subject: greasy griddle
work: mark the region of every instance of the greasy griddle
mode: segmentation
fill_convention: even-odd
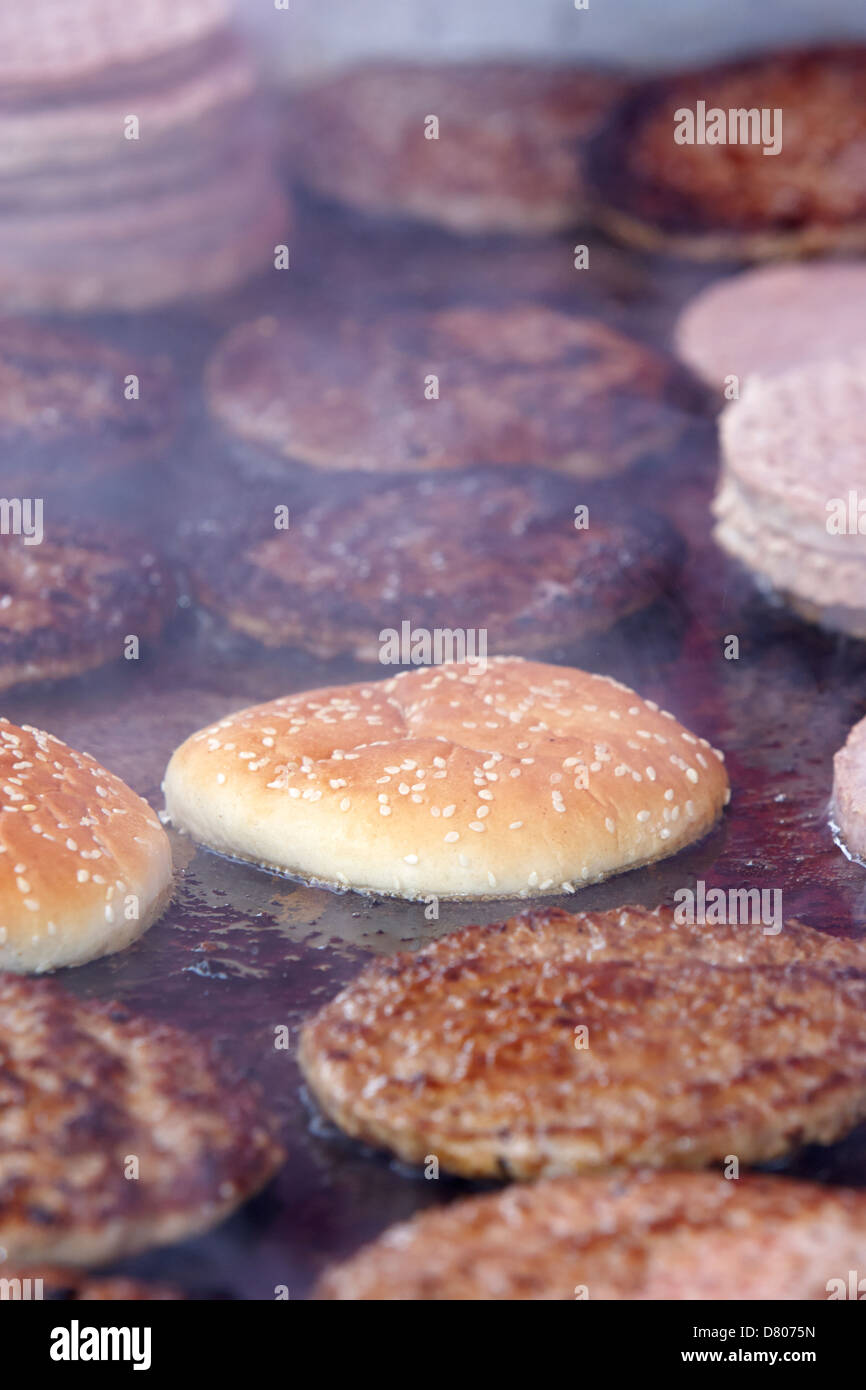
[[[65,987],[93,999],[119,998],[146,1015],[182,1025],[212,1041],[261,1085],[283,1125],[288,1161],[269,1189],[213,1234],[113,1267],[180,1285],[194,1296],[272,1299],[277,1285],[302,1298],[323,1266],[418,1209],[475,1190],[472,1183],[424,1178],[342,1138],[312,1110],[303,1093],[294,1053],[274,1050],[275,1028],[289,1024],[293,1040],[304,1017],[352,977],[370,954],[406,949],[465,923],[501,919],[526,903],[442,904],[438,922],[425,921],[423,905],[331,894],[206,853],[171,831],[177,872],[176,898],[162,921],[123,954],[60,975]],[[674,890],[702,878],[714,886],[781,888],[785,912],[833,934],[859,935],[866,912],[866,869],[845,859],[826,827],[832,755],[866,707],[866,645],[820,633],[767,600],[711,543],[709,505],[716,467],[714,426],[709,418],[695,421],[675,456],[641,466],[611,495],[667,513],[689,547],[681,580],[654,609],[576,647],[553,646],[547,659],[611,674],[653,698],[727,753],[734,798],[723,823],[708,839],[671,860],[554,901],[574,910],[670,902]],[[431,231],[357,223],[325,207],[306,205],[293,237],[293,272],[269,277],[229,300],[192,312],[93,322],[120,342],[170,352],[186,387],[190,426],[164,463],[74,504],[94,526],[110,526],[112,515],[133,515],[183,558],[174,539],[183,523],[260,502],[287,502],[299,517],[306,500],[344,480],[300,472],[281,481],[240,484],[222,443],[209,432],[198,398],[200,363],[222,326],[263,309],[313,303],[428,303],[537,294],[553,304],[588,310],[663,345],[676,307],[701,284],[721,273],[627,255],[591,235],[591,270],[574,272],[570,242],[461,242]],[[18,690],[2,702],[10,719],[42,726],[97,757],[161,809],[160,780],[172,748],[193,730],[234,708],[295,690],[391,674],[390,669],[320,661],[299,652],[267,653],[185,606],[163,641],[140,659],[46,689]],[[836,1182],[866,1182],[866,1127],[839,1146],[805,1152],[779,1169]],[[724,660],[724,638],[731,633],[740,639],[740,660]],[[73,506],[71,495],[46,501],[57,516]]]

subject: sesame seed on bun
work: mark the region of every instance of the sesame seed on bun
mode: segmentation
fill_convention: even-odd
[[[411,899],[434,895],[452,899],[522,897],[572,892],[582,885],[668,856],[703,836],[714,825],[730,793],[721,755],[653,703],[612,679],[570,668],[500,657],[478,665],[467,662],[415,669],[388,679],[294,694],[233,714],[190,737],[171,757],[164,783],[167,811],[174,825],[217,851],[325,885]]]
[[[50,734],[0,718],[0,971],[41,972],[78,964],[121,950],[143,934],[165,909],[171,892],[172,860],[169,840],[153,810],[121,780],[88,755],[75,751]]]

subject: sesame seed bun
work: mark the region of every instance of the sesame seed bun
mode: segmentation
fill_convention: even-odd
[[[190,737],[171,757],[163,787],[172,823],[216,850],[318,883],[410,899],[431,895],[459,899],[558,894],[675,853],[710,830],[729,795],[720,754],[656,706],[608,677],[501,656],[483,667],[461,662],[412,670],[389,679],[295,694],[236,713]]]
[[[308,1084],[326,1114],[354,1138],[393,1152],[405,1163],[420,1164],[434,1154],[443,1168],[466,1177],[528,1179],[625,1167],[700,1168],[735,1154],[743,1166],[780,1157],[805,1142],[831,1143],[866,1118],[866,963],[861,943],[835,939],[792,920],[771,936],[758,925],[682,923],[670,908],[636,908],[573,915],[558,909],[528,911],[505,922],[463,927],[416,951],[377,959],[304,1026],[299,1059]]]
[[[121,780],[86,754],[75,751],[50,734],[0,720],[0,969],[20,973],[49,971],[119,951],[143,934],[165,909],[171,893],[172,861],[169,840],[152,809]]]
[[[326,1272],[314,1296],[329,1300],[570,1300],[587,1296],[592,1300],[827,1300],[831,1279],[848,1281],[848,1270],[861,1268],[866,1231],[866,1197],[862,1192],[762,1175],[746,1175],[733,1182],[718,1174],[643,1173],[606,1178],[556,1179],[470,1198],[421,1213],[393,1227],[348,1260]]]

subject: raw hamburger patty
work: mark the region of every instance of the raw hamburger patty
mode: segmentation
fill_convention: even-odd
[[[140,538],[116,526],[49,526],[41,543],[30,544],[23,534],[0,535],[0,691],[23,682],[61,678],[97,667],[123,656],[125,638],[135,634],[143,644],[159,634],[175,607],[175,591],[172,579],[156,555]]]
[[[671,445],[682,430],[690,395],[668,359],[594,320],[568,316],[534,303],[504,309],[458,308],[431,313],[411,312],[333,322],[321,317],[280,321],[268,316],[232,330],[218,347],[207,368],[206,386],[211,412],[234,438],[276,460],[294,460],[325,469],[395,472],[452,470],[486,464],[506,466],[538,465],[584,478],[616,473],[641,456]],[[439,399],[424,396],[432,376],[439,379]]]
[[[866,535],[860,529],[864,521],[855,513],[852,524],[850,500],[861,498],[866,477],[866,353],[855,358],[820,361],[790,368],[768,379],[751,378],[741,396],[723,411],[719,424],[722,464],[713,510],[717,519],[714,536],[723,548],[755,572],[763,583],[777,589],[804,617],[866,638]]]
[[[122,64],[169,59],[174,50],[195,43],[225,23],[229,14],[228,0],[139,0],[129,13],[118,11],[115,0],[40,0],[37,8],[4,7],[0,17],[0,80],[11,94],[52,88],[60,98],[73,83],[98,83],[117,73]]]
[[[417,628],[484,629],[489,652],[534,652],[602,630],[660,596],[675,571],[681,549],[675,533],[661,518],[632,514],[602,501],[591,505],[588,529],[576,531],[572,491],[533,475],[510,481],[495,473],[426,480],[410,486],[369,493],[360,500],[335,499],[303,511],[288,531],[275,531],[272,514],[245,528],[204,526],[189,541],[195,591],[200,602],[267,646],[300,645],[325,658],[348,650],[358,660],[379,661],[382,629],[399,630],[406,617]]]
[[[625,85],[617,76],[565,67],[507,63],[441,64],[371,64],[321,81],[296,93],[286,116],[288,159],[299,180],[324,195],[375,215],[413,217],[464,232],[546,233],[569,227],[587,210],[575,154],[580,143],[594,133]],[[439,118],[438,139],[424,138],[430,114]]]
[[[866,860],[866,718],[852,728],[844,746],[834,756],[832,815],[845,849],[862,860]]]
[[[678,926],[670,909],[571,914],[556,910],[528,912],[503,923],[462,928],[417,952],[375,962],[304,1027],[299,1055],[304,1073],[323,1110],[353,1137],[389,1149],[412,1164],[435,1154],[444,1168],[469,1177],[535,1178],[625,1165],[698,1168],[735,1153],[743,1164],[774,1158],[805,1142],[832,1142],[866,1116],[866,957],[860,944],[833,939],[794,922],[773,937],[754,926]]]
[[[390,1229],[347,1262],[328,1271],[318,1286],[318,1298],[344,1300],[703,1300],[826,1300],[838,1279],[847,1285],[848,1269],[862,1269],[866,1242],[866,1194],[756,1174],[731,1181],[713,1174],[644,1172],[610,1177],[550,1180],[438,1207]]]
[[[866,130],[866,46],[851,46],[778,53],[650,81],[625,100],[587,151],[588,175],[604,225],[630,243],[704,259],[744,256],[759,259],[839,248],[862,249],[866,242],[866,161],[861,157]],[[697,117],[693,142],[677,142],[674,131],[684,129],[678,112],[698,113],[698,102],[705,105],[708,121],[714,111],[722,111],[727,143],[702,141],[703,126]],[[761,112],[772,114],[781,145],[776,153],[765,154],[774,130],[760,131]],[[730,114],[756,112],[760,129],[735,127],[730,139]]]
[[[76,999],[50,982],[0,974],[0,1243],[13,1263],[98,1264],[154,1246],[169,1243],[210,1228],[264,1184],[283,1158],[254,1091],[243,1086],[195,1038],[174,1028],[135,1017],[119,1005],[97,1005]],[[130,1157],[138,1160],[138,1178],[128,1176]]]
[[[728,375],[738,376],[740,389],[751,375],[767,377],[796,365],[866,353],[866,264],[829,262],[770,265],[715,281],[687,304],[676,323],[675,338],[678,356],[720,396]]]

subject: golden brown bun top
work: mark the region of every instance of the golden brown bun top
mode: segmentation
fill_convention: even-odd
[[[499,656],[479,665],[454,661],[401,673],[389,679],[298,693],[233,714],[192,736],[174,753],[165,778],[166,804],[173,823],[216,849],[326,882],[403,896],[526,896],[539,892],[572,892],[581,883],[671,854],[710,830],[729,794],[722,756],[670,715],[615,680],[576,669]]]
[[[0,949],[28,951],[37,938],[91,933],[97,923],[122,923],[130,894],[148,902],[165,890],[172,870],[169,841],[154,811],[131,788],[87,754],[75,751],[50,734],[0,718]]]

